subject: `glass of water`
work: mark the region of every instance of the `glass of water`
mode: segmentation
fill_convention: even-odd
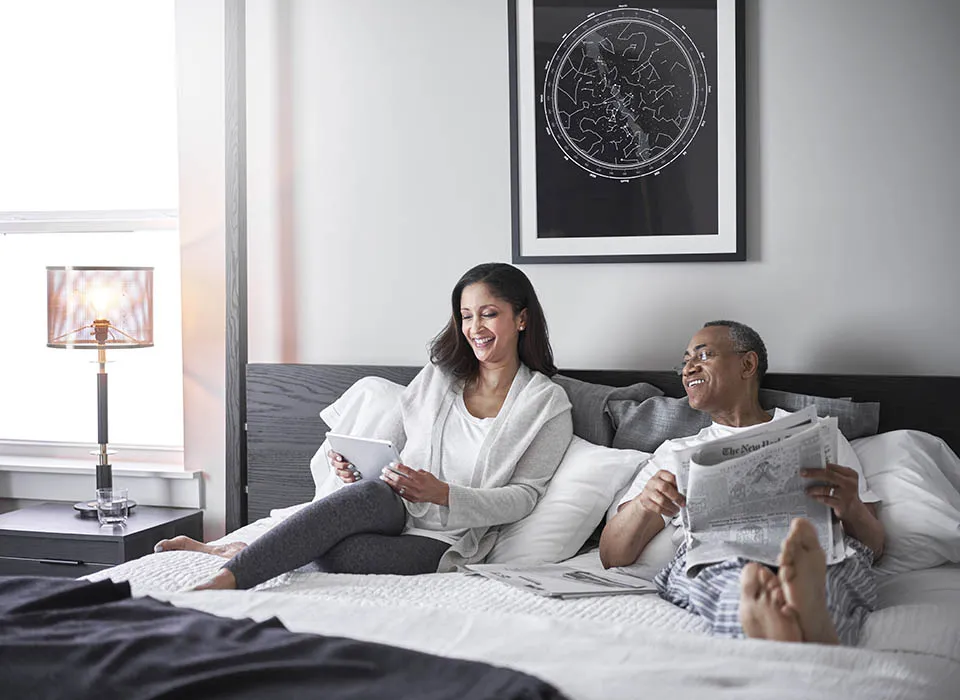
[[[103,525],[121,525],[126,522],[128,515],[127,489],[119,488],[102,488],[97,490],[97,511],[99,522]]]

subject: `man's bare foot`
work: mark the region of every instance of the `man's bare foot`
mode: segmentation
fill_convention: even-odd
[[[826,557],[819,543],[814,526],[807,519],[797,518],[792,521],[788,535],[781,546],[778,575],[787,604],[795,611],[806,642],[829,644],[839,644],[839,640],[826,603]]]
[[[229,569],[223,568],[210,580],[191,589],[192,591],[207,590],[235,590],[237,586],[235,577]]]
[[[803,642],[803,634],[795,612],[787,606],[779,578],[767,567],[752,561],[746,565],[741,574],[741,595],[739,612],[741,624],[747,637],[780,641]]]
[[[162,540],[155,545],[154,552],[183,550],[184,551],[193,551],[216,555],[230,559],[247,546],[244,542],[238,542],[216,545],[203,543],[183,535],[168,539]]]

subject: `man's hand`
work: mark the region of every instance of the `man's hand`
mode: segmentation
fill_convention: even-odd
[[[873,551],[875,559],[883,555],[885,541],[885,530],[877,515],[876,507],[874,503],[864,504],[859,498],[859,475],[855,470],[842,466],[828,463],[825,469],[801,469],[801,476],[820,483],[807,487],[807,494],[812,498],[832,508],[843,524],[845,532],[861,542]]]
[[[449,506],[449,484],[438,479],[428,471],[421,469],[415,470],[405,465],[396,463],[384,469],[380,478],[393,488],[395,492],[403,498],[411,502],[428,502],[443,506]]]
[[[642,508],[648,511],[669,517],[674,517],[679,513],[680,507],[685,506],[685,497],[678,492],[675,475],[667,470],[660,470],[649,479],[641,493],[637,498]]]
[[[801,470],[801,476],[818,483],[807,488],[806,493],[813,499],[831,508],[840,520],[844,521],[850,516],[858,513],[862,505],[859,495],[859,475],[855,470],[842,466],[828,463],[825,469],[809,468]]]
[[[677,489],[677,477],[665,469],[662,469],[651,477],[637,498],[640,502],[640,507],[658,515],[666,515],[669,519],[680,512],[680,507],[687,504],[687,500]]]

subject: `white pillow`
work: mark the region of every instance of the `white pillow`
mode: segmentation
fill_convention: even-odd
[[[956,485],[960,484],[960,460],[941,439],[922,431],[900,430],[859,439],[852,442],[871,490],[880,497],[879,517],[885,528],[885,549],[875,568],[881,573],[890,574],[935,567],[945,562],[960,562],[960,494]]]
[[[651,456],[641,451],[603,447],[574,436],[543,497],[528,516],[515,523],[502,527],[495,545],[486,559],[486,563],[554,563],[574,556],[601,520],[617,493],[632,481],[641,463]]]
[[[392,424],[400,410],[399,399],[405,387],[380,377],[364,377],[357,381],[332,404],[320,412],[320,416],[332,431],[362,437],[382,437],[386,427]],[[344,485],[330,466],[326,455],[330,449],[329,442],[325,440],[311,460],[310,467],[316,488],[314,501],[326,496]]]

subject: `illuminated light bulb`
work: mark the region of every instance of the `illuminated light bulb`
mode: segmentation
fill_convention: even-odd
[[[95,318],[100,319],[106,318],[108,312],[113,308],[114,302],[114,290],[106,286],[99,286],[91,289],[86,296],[88,302],[92,307],[95,313]]]

